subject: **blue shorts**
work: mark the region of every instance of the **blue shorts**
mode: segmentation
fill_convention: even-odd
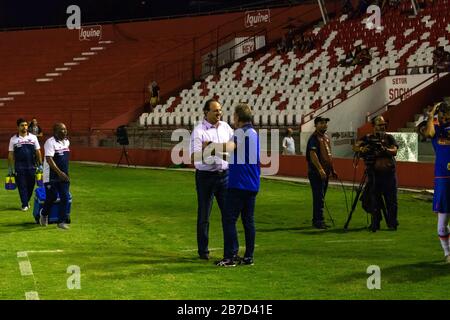
[[[443,213],[450,214],[450,178],[435,178],[434,182],[435,184],[434,188],[433,205],[433,211],[439,213]]]

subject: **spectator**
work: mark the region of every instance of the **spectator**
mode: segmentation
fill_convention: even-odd
[[[44,172],[44,183],[46,194],[46,198],[43,207],[40,212],[40,223],[43,227],[48,225],[48,216],[50,213],[51,207],[59,195],[60,202],[59,205],[59,217],[57,226],[62,229],[69,229],[69,227],[66,223],[68,219],[69,190],[70,184],[69,173],[69,159],[70,151],[69,147],[70,143],[67,137],[67,131],[66,126],[62,123],[56,123],[53,128],[53,136],[46,141],[44,147],[45,151]]]
[[[433,71],[436,72],[445,72],[449,70],[450,64],[450,53],[445,51],[444,47],[440,46],[433,51]]]
[[[342,9],[342,14],[344,14],[348,16],[348,18],[352,18],[354,14],[354,9],[351,0],[344,0],[344,1]]]
[[[349,51],[344,59],[340,61],[340,65],[344,67],[348,67],[352,65],[355,59],[352,52],[350,51]]]
[[[287,45],[285,36],[283,36],[282,41],[278,43],[277,48],[277,54],[285,54],[287,51]]]
[[[36,136],[28,132],[28,124],[26,120],[22,119],[18,119],[17,122],[18,133],[11,137],[9,144],[8,163],[9,175],[16,174],[16,181],[22,205],[21,210],[26,212],[29,208],[29,200],[31,199],[33,192],[35,183],[36,163],[40,168],[42,162],[39,143]]]
[[[293,136],[292,138],[293,132],[294,131],[290,128],[287,129],[287,134],[284,138],[282,142],[283,152],[284,155],[295,155],[295,142]]]
[[[212,52],[208,54],[206,62],[206,66],[209,74],[215,74],[215,57],[213,53]]]
[[[354,64],[361,65],[359,66],[364,66],[370,63],[371,59],[371,55],[369,49],[367,48],[363,48],[365,49],[360,49],[360,51],[356,54],[355,55],[355,59]]]
[[[157,83],[156,81],[153,81],[149,87],[150,95],[150,107],[152,112],[155,107],[156,107],[160,100],[160,88]]]
[[[38,139],[43,137],[43,132],[41,128],[38,124],[36,117],[34,117],[30,123],[28,128],[28,132],[29,132],[33,134],[38,137]]]

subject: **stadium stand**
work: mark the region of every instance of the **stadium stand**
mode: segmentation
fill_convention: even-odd
[[[211,75],[201,82],[197,82],[189,89],[182,90],[179,94],[170,98],[163,104],[158,106],[153,113],[141,115],[139,119],[140,126],[191,126],[202,117],[201,107],[205,97],[216,97],[223,103],[225,119],[229,121],[231,116],[230,109],[236,102],[245,101],[253,105],[256,111],[254,122],[260,126],[289,126],[302,124],[303,117],[309,115],[331,103],[335,106],[347,98],[349,91],[355,93],[367,88],[377,81],[389,75],[416,73],[428,73],[433,61],[433,51],[440,45],[450,52],[450,5],[447,1],[441,0],[435,2],[434,6],[425,8],[416,16],[411,15],[411,3],[403,0],[397,9],[390,9],[383,14],[383,21],[381,29],[368,29],[366,23],[367,15],[354,19],[349,19],[344,15],[330,21],[327,25],[309,30],[307,34],[314,36],[316,46],[313,50],[304,54],[299,54],[292,51],[279,55],[274,47],[263,54],[236,62],[231,67],[223,69],[215,76]],[[358,65],[346,67],[340,66],[339,62],[358,45],[370,49],[371,62],[364,66]]]

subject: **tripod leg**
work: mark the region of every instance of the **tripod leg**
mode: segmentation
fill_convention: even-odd
[[[122,152],[118,162],[116,166],[117,167],[118,167],[122,160],[124,153],[124,149],[122,149]]]
[[[355,211],[357,204],[358,201],[360,197],[360,195],[363,189],[367,176],[367,172],[365,172],[362,179],[357,191],[355,198],[352,205],[351,210],[348,217],[346,222],[344,226],[344,230],[347,230],[354,211]]]
[[[128,168],[130,165],[130,161],[129,160],[128,153],[124,148],[125,157],[127,162]]]

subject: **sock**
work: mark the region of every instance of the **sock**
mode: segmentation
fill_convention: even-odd
[[[440,239],[441,245],[444,251],[444,255],[446,256],[450,255],[449,231],[449,227],[448,224],[449,218],[447,214],[438,213],[438,235]]]

